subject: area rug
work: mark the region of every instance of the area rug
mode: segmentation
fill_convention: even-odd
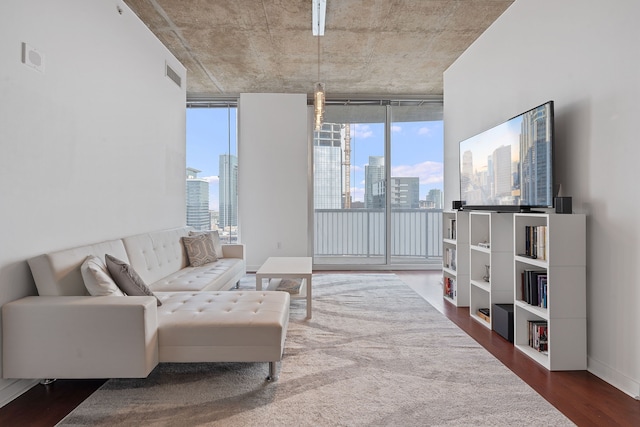
[[[313,280],[313,318],[307,321],[305,300],[292,301],[289,328],[279,381],[271,383],[264,381],[269,368],[264,363],[161,364],[145,379],[111,379],[63,420],[59,426],[220,426],[231,427],[262,426],[449,426],[454,425],[508,426],[573,425],[568,419],[472,339],[429,304],[393,274],[317,274]],[[247,289],[255,285],[249,277],[241,283]]]

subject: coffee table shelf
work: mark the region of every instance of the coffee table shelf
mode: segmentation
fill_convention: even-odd
[[[270,280],[273,279],[302,279],[302,285],[299,294],[292,294],[291,299],[306,299],[307,317],[309,320],[312,316],[312,257],[269,257],[256,273],[256,290],[263,290],[263,280],[267,279],[269,281],[265,289],[268,290],[275,290],[280,280]]]

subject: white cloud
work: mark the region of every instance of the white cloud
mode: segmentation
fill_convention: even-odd
[[[420,181],[420,184],[434,184],[443,182],[443,163],[427,161],[413,165],[403,165],[392,167],[391,176],[394,177],[419,177]]]
[[[365,191],[363,187],[351,187],[351,200],[354,201],[364,201],[364,195]]]
[[[391,131],[397,133],[401,133],[402,131],[402,127],[398,125],[392,125],[391,127]]]
[[[352,133],[352,137],[355,138],[360,138],[364,139],[369,138],[373,136],[373,132],[368,124],[354,124]]]
[[[428,127],[421,127],[420,129],[419,127],[418,134],[421,135],[427,135],[431,133],[431,129]]]
[[[207,180],[210,184],[213,183],[218,183],[219,181],[219,177],[217,176],[210,176],[206,177],[202,177],[201,179]]]

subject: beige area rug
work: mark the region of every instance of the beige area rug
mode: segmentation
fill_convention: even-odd
[[[281,365],[279,382],[266,383],[267,363],[160,364],[146,379],[111,379],[59,424],[63,426],[278,426],[446,426],[453,425],[510,426],[573,425],[569,420],[472,339],[392,274],[314,274],[313,319],[305,320],[306,309],[304,300],[293,301],[284,359]],[[246,277],[241,287],[248,289],[254,286],[253,277]]]

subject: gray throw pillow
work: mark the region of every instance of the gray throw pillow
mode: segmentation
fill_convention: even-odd
[[[223,249],[222,244],[219,237],[219,233],[216,229],[211,231],[190,231],[189,236],[206,235],[210,235],[212,239],[214,248],[216,255],[217,259],[223,258]]]
[[[217,261],[217,256],[214,248],[213,241],[210,234],[201,234],[193,236],[186,236],[182,237],[183,243],[191,266],[197,267],[212,262]]]
[[[106,253],[105,258],[107,267],[113,279],[122,292],[130,296],[155,296],[153,293],[140,277],[130,265]],[[161,301],[156,297],[158,306],[162,305]]]

